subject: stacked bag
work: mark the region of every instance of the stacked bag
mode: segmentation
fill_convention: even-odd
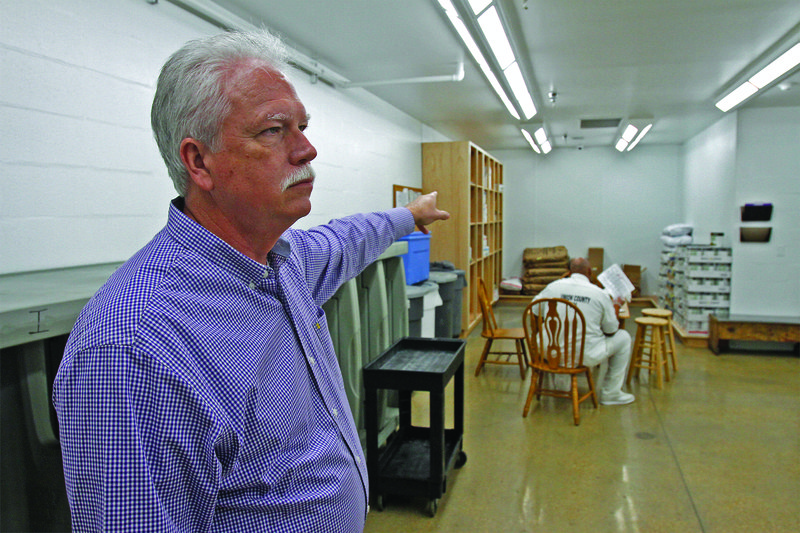
[[[693,243],[693,226],[686,224],[672,224],[665,227],[662,231],[661,240],[665,248],[671,249],[680,245],[687,245]]]
[[[523,255],[523,265],[522,294],[535,296],[550,283],[562,277],[567,273],[569,257],[566,247],[562,246],[540,248],[525,248]]]

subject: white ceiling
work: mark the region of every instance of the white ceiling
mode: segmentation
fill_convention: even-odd
[[[724,115],[713,105],[721,91],[776,55],[775,45],[786,41],[797,42],[800,37],[800,1],[788,0],[499,0],[522,54],[523,69],[532,74],[538,113],[531,121],[545,123],[556,148],[613,144],[615,128],[581,129],[580,119],[655,117],[655,125],[641,145],[682,143]],[[464,81],[374,86],[367,90],[454,140],[470,140],[488,150],[529,148],[519,131],[519,122],[510,116],[464,48],[435,0],[215,0],[219,5],[252,24],[267,26],[283,36],[292,46],[353,82],[454,74],[460,61],[465,61]],[[774,87],[744,106],[800,106],[800,71],[789,78],[790,90]],[[557,93],[555,105],[550,104],[548,92]]]

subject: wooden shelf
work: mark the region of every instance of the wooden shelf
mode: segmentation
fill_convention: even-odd
[[[431,227],[431,261],[451,261],[457,269],[465,271],[467,285],[462,302],[462,334],[469,331],[481,317],[477,296],[478,279],[483,278],[492,294],[492,299],[497,299],[502,273],[503,167],[501,163],[472,142],[422,143],[423,189],[425,193],[439,191],[437,204],[452,214],[449,221]]]

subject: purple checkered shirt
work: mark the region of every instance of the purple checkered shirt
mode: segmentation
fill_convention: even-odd
[[[167,226],[116,272],[85,307],[72,332],[55,382],[53,398],[58,413],[65,477],[75,531],[244,532],[362,532],[367,510],[368,480],[365,462],[321,305],[398,238],[414,230],[413,215],[405,208],[343,218],[307,231],[288,229],[269,254],[267,266],[249,259],[185,216],[180,198],[171,204]]]

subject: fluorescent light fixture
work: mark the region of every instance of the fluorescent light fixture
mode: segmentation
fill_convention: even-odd
[[[530,134],[527,130],[521,128],[521,132],[526,140],[530,145],[533,150],[537,153],[541,153],[540,149],[536,144]]]
[[[618,134],[618,138],[614,146],[619,152],[629,151],[633,149],[649,131],[653,126],[653,117],[640,117],[638,118],[631,118],[622,122],[621,127],[622,132]]]
[[[505,75],[514,95],[522,109],[525,120],[528,120],[536,114],[537,110],[528,90],[518,63],[515,60],[504,72]]]
[[[726,112],[733,108],[752,96],[759,90],[764,88],[800,64],[800,43],[797,43],[735,89],[721,99],[715,104],[721,111]]]
[[[519,121],[520,116],[506,94],[494,73],[458,14],[450,0],[437,0],[453,26],[494,90],[511,115]]]
[[[633,149],[649,131],[652,127],[652,123],[645,125],[645,127],[641,129],[637,137],[631,142],[627,148],[627,152]]]
[[[477,15],[482,11],[490,4],[492,0],[468,0],[469,4],[472,9],[474,14]]]
[[[622,133],[622,137],[626,142],[630,143],[638,131],[638,128],[632,124],[628,124]]]
[[[526,120],[534,116],[537,110],[519,63],[515,56],[510,37],[504,25],[500,5],[494,0],[438,0],[439,4],[485,75],[490,84],[510,113],[515,119],[520,120],[519,109]],[[490,63],[480,50],[487,46],[495,60]],[[461,19],[454,3],[458,5],[466,17],[471,17],[467,24]],[[503,76],[511,92],[507,93],[501,82]]]
[[[501,69],[505,70],[515,61],[515,57],[509,41],[495,6],[493,5],[488,9],[478,18],[478,22],[483,33]]]
[[[534,134],[534,138],[541,148],[542,152],[546,154],[550,152],[552,148],[550,141],[548,140],[546,132],[543,126],[542,126],[535,130]]]
[[[798,43],[769,64],[748,80],[760,90],[768,85],[773,81],[792,69],[800,63],[800,43]]]
[[[731,109],[757,92],[758,88],[748,81],[746,81],[730,93],[715,104],[721,111],[726,112]]]

